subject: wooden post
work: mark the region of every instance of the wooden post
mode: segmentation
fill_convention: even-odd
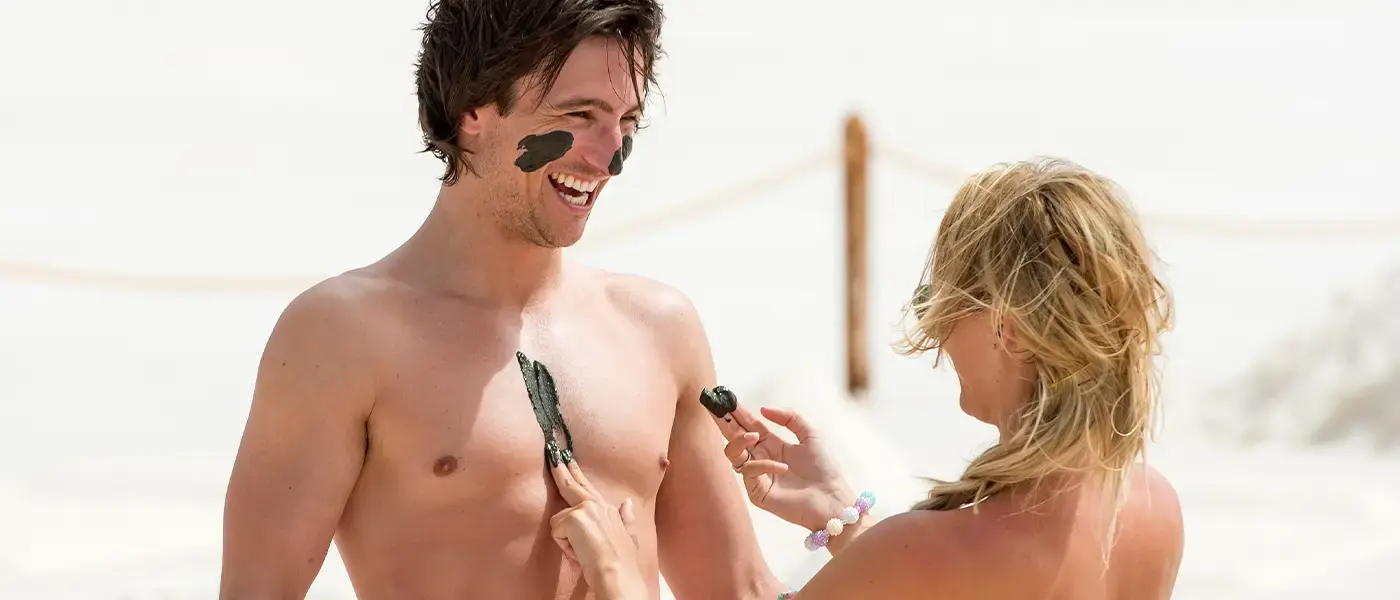
[[[845,334],[847,387],[853,398],[864,398],[869,388],[869,358],[867,316],[868,274],[867,211],[867,174],[869,151],[866,128],[859,116],[853,115],[846,120],[844,138],[845,203],[845,250],[846,302]]]

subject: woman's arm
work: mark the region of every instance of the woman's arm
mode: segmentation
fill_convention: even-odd
[[[648,590],[640,578],[639,573],[629,573],[627,569],[619,566],[595,568],[592,574],[585,573],[585,579],[588,583],[595,600],[646,600],[648,596]],[[631,570],[636,571],[635,564]]]
[[[985,557],[980,558],[979,544],[963,533],[967,528],[957,514],[920,511],[896,515],[868,527],[864,534],[851,540],[800,590],[793,596],[794,600],[846,600],[852,598],[872,598],[936,600],[995,597],[986,593],[986,586],[976,587],[978,577],[986,575]]]

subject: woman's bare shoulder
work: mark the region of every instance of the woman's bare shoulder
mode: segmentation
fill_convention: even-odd
[[[1139,464],[1133,474],[1130,502],[1139,498],[1143,503],[1144,507],[1161,517],[1180,520],[1181,508],[1179,498],[1175,489],[1166,476],[1155,468],[1145,464]]]
[[[914,511],[892,516],[871,527],[830,562],[808,585],[800,599],[820,600],[878,595],[890,598],[951,598],[1021,597],[1031,587],[1043,590],[1053,578],[1064,558],[1046,548],[1045,537],[1056,535],[1043,516],[1012,510],[1004,503],[988,502],[980,510]],[[1180,563],[1183,536],[1181,510],[1175,489],[1161,472],[1143,465],[1131,476],[1127,503],[1121,516],[1121,541],[1132,556],[1128,564],[1151,564],[1151,569],[1134,568],[1126,579],[1148,588],[1171,589]]]
[[[1179,498],[1175,489],[1164,474],[1149,466],[1141,465],[1133,472],[1126,501],[1119,515],[1119,536],[1114,551],[1114,558],[1127,572],[1128,579],[1145,580],[1137,585],[1148,587],[1162,586],[1168,593],[1174,584],[1184,551],[1184,521]]]
[[[995,534],[990,535],[965,511],[911,511],[887,518],[866,531],[813,578],[799,598],[814,600],[857,597],[879,594],[892,598],[914,597],[971,598],[987,592],[986,582],[997,543]],[[938,595],[929,596],[936,588]]]

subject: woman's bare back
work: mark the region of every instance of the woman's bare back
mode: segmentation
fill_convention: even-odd
[[[1183,529],[1179,501],[1169,482],[1154,469],[1139,466],[1127,482],[1127,500],[1118,515],[1116,536],[1111,540],[1107,565],[1103,559],[1112,500],[1085,485],[1054,494],[1042,494],[1037,501],[1026,503],[1026,495],[1005,494],[983,501],[975,512],[970,508],[953,511],[912,511],[886,519],[870,528],[841,552],[805,586],[798,598],[816,600],[847,598],[858,591],[871,597],[946,600],[998,598],[1002,600],[1164,600],[1170,598],[1182,557]]]
[[[1010,495],[985,501],[975,514],[968,508],[951,515],[964,522],[954,526],[959,538],[979,540],[968,544],[978,555],[972,558],[991,568],[976,570],[995,580],[987,582],[998,590],[996,598],[1050,600],[1163,600],[1170,598],[1182,557],[1183,529],[1179,500],[1169,482],[1157,470],[1139,466],[1127,481],[1127,499],[1117,515],[1117,532],[1111,539],[1107,533],[1112,513],[1112,499],[1098,492],[1098,487],[1083,486],[1026,501],[1027,496]]]

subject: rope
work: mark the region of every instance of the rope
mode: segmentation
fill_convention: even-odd
[[[84,287],[155,293],[222,294],[296,293],[321,280],[325,276],[215,277],[191,275],[157,276],[0,260],[0,279],[72,287]],[[763,199],[761,192],[774,188],[831,165],[837,156],[835,152],[827,150],[802,157],[774,170],[740,183],[675,205],[647,216],[591,234],[578,247],[585,252],[615,246],[680,223]]]
[[[930,161],[913,153],[894,147],[883,145],[877,145],[872,150],[872,158],[878,160],[882,159],[910,173],[943,185],[956,187],[969,177],[972,172],[950,164]]]
[[[56,285],[164,293],[224,294],[235,293],[295,293],[319,281],[322,277],[304,276],[258,277],[157,276],[0,260],[0,279]],[[578,247],[584,252],[612,247],[681,223],[763,199],[761,192],[774,188],[831,165],[839,154],[828,150],[810,154],[765,174],[715,192],[677,204],[659,212],[589,235]],[[1333,240],[1355,241],[1370,237],[1387,237],[1400,240],[1400,218],[1323,221],[1217,217],[1200,215],[1159,215],[1143,215],[1144,224],[1190,234],[1242,238],[1247,237],[1296,241]],[[880,145],[874,148],[872,157],[941,185],[957,186],[971,172],[952,164],[932,161],[896,147]]]
[[[162,276],[112,272],[70,267],[0,261],[0,279],[72,287],[90,287],[144,292],[200,294],[257,293],[294,293],[309,287],[322,278],[306,276],[239,278],[219,278],[200,276]]]
[[[811,154],[770,172],[733,186],[685,202],[643,218],[636,219],[617,227],[606,229],[591,238],[598,240],[596,244],[587,238],[580,245],[580,249],[587,251],[608,247],[694,219],[740,206],[763,198],[761,193],[831,165],[838,158],[836,153],[830,150]]]
[[[1362,241],[1366,238],[1388,238],[1393,241],[1400,241],[1400,218],[1374,218],[1362,220],[1274,219],[1242,218],[1236,219],[1197,215],[1158,215],[1144,215],[1143,222],[1154,227],[1186,234],[1235,238],[1256,238],[1280,241],[1314,242],[1319,241]]]
[[[1286,241],[1360,241],[1364,238],[1390,238],[1400,242],[1400,217],[1339,220],[1299,219],[1238,218],[1204,215],[1147,214],[1140,217],[1145,225],[1158,229],[1193,235],[1244,238],[1272,239]],[[882,145],[875,149],[874,156],[912,174],[941,185],[956,186],[971,175],[971,171],[946,163],[934,162],[902,149]]]

